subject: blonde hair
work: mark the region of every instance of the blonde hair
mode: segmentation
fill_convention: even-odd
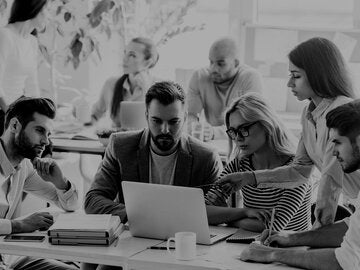
[[[250,123],[257,122],[261,125],[265,132],[267,141],[271,148],[280,155],[293,155],[296,149],[295,142],[295,137],[285,127],[279,117],[271,107],[261,96],[256,93],[247,93],[234,100],[227,110],[225,116],[225,122],[227,129],[230,126],[229,121],[230,115],[234,112],[238,112],[245,121]],[[229,137],[229,147],[228,160],[233,154],[237,156],[240,150],[234,147],[232,140]]]

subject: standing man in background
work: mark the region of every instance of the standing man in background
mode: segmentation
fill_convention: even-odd
[[[203,68],[194,72],[189,84],[188,97],[188,132],[191,134],[193,123],[199,121],[199,115],[203,109],[206,121],[204,129],[204,141],[208,141],[214,139],[226,139],[224,120],[224,112],[226,108],[231,102],[235,98],[249,92],[255,92],[262,93],[263,85],[261,75],[254,69],[248,66],[241,64],[239,58],[239,49],[234,39],[229,37],[225,37],[215,41],[212,45],[209,52],[209,58],[210,64],[208,68]]]

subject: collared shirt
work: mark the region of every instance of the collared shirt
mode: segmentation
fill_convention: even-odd
[[[356,211],[352,214],[350,218],[347,218],[343,220],[348,225],[348,229],[344,237],[340,247],[335,249],[335,254],[336,258],[342,269],[347,270],[360,269],[360,197],[358,196],[356,203]]]
[[[304,109],[301,119],[302,129],[302,133],[299,142],[294,162],[289,166],[280,167],[273,170],[263,170],[255,172],[257,181],[260,187],[285,187],[290,188],[298,186],[303,183],[307,182],[313,166],[314,165],[318,168],[321,173],[320,184],[318,191],[317,206],[320,209],[326,209],[326,212],[322,220],[325,220],[325,215],[330,217],[334,212],[335,207],[337,203],[337,197],[342,187],[345,194],[355,199],[360,189],[359,182],[360,172],[357,171],[353,173],[345,175],[339,163],[333,155],[333,145],[329,140],[329,130],[326,125],[326,114],[331,110],[343,104],[350,102],[353,99],[343,96],[339,96],[332,99],[324,98],[316,108],[312,102]]]
[[[11,220],[15,218],[19,217],[21,208],[22,198],[22,191],[33,193],[33,194],[55,204],[59,207],[67,211],[75,211],[78,207],[78,193],[73,183],[68,191],[59,190],[51,183],[45,181],[38,175],[29,159],[23,159],[15,169],[10,162],[3,148],[2,144],[0,144],[0,235],[11,233]]]

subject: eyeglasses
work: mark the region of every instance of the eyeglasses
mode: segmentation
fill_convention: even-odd
[[[249,136],[249,128],[257,123],[257,121],[254,122],[249,124],[245,124],[235,129],[236,128],[230,128],[227,130],[226,131],[227,135],[233,140],[235,140],[239,137],[240,137],[244,138]]]

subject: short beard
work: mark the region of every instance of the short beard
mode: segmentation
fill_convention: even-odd
[[[175,143],[175,142],[172,136],[171,135],[161,134],[162,135],[155,136],[151,135],[153,141],[156,147],[160,150],[165,152],[168,151],[174,147]],[[160,143],[158,140],[162,138],[169,139],[169,141],[165,143]]]
[[[31,160],[37,157],[41,156],[41,153],[37,153],[36,149],[35,151],[35,146],[32,146],[30,141],[23,130],[21,130],[19,136],[16,138],[14,143],[16,148],[17,148],[17,153],[23,157]]]
[[[353,157],[351,161],[348,165],[347,167],[343,168],[343,171],[346,173],[351,173],[355,171],[359,168],[360,162],[360,151],[359,147],[355,144],[352,143],[352,150],[353,148],[352,155]]]

